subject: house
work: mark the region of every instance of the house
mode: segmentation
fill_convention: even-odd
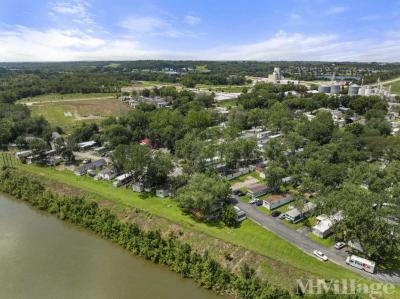
[[[97,160],[87,164],[85,164],[79,167],[75,170],[75,174],[78,176],[81,176],[87,173],[88,170],[93,170],[102,169],[106,163],[107,162],[103,159],[98,159],[100,160]]]
[[[293,194],[285,194],[281,195],[273,195],[264,200],[263,201],[263,206],[270,210],[280,207],[288,203],[293,201],[294,199],[292,195]]]
[[[304,219],[306,214],[311,213],[309,212],[313,211],[316,207],[315,203],[309,202],[305,204],[302,212],[301,212],[296,208],[294,208],[285,213],[286,215],[286,219],[291,222],[294,223],[296,223],[303,220]]]
[[[26,162],[27,164],[38,163],[42,161],[42,156],[39,154],[34,154],[30,156],[29,155],[26,159]]]
[[[46,157],[51,157],[56,155],[57,151],[55,150],[47,150],[49,151],[45,151],[44,154]]]
[[[342,212],[337,212],[337,213],[331,216],[323,215],[321,215],[316,218],[317,222],[317,224],[312,227],[312,233],[318,237],[320,238],[324,238],[330,234],[335,224],[339,222],[343,219]]]
[[[96,142],[94,141],[85,141],[87,142],[82,142],[77,144],[77,146],[79,149],[80,150],[86,150],[91,148],[96,145]]]
[[[256,184],[252,185],[247,188],[248,190],[248,194],[253,197],[258,197],[263,195],[271,191],[271,189],[269,186],[262,184]]]
[[[98,178],[105,180],[110,181],[116,176],[116,172],[112,169],[111,168],[108,168],[101,170],[98,176],[100,177]]]
[[[61,156],[49,156],[51,157],[47,157],[47,162],[45,163],[49,166],[55,166],[59,164],[63,161],[64,161],[64,158]]]
[[[236,213],[236,221],[240,222],[246,219],[247,218],[246,213],[239,208],[240,207],[234,206],[234,209]]]
[[[165,186],[156,190],[156,196],[162,198],[168,197],[172,195],[172,191],[171,190],[168,186]]]
[[[28,156],[32,155],[33,151],[31,150],[24,150],[26,151],[22,151],[18,152],[15,154],[16,158],[20,159],[30,157]]]
[[[151,141],[150,139],[146,138],[144,138],[144,139],[140,141],[140,145],[146,145],[150,147],[152,146]]]
[[[54,133],[53,131],[51,137],[53,141],[57,141],[56,140],[62,139],[62,137],[59,133],[55,131]]]
[[[113,186],[117,188],[118,187],[128,184],[132,179],[132,174],[128,173],[125,173],[115,178],[115,181],[113,182]]]
[[[139,182],[134,182],[132,185],[132,190],[136,192],[139,192],[140,193],[144,191],[144,187],[143,183]]]

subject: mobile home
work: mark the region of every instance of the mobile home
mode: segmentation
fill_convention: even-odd
[[[126,173],[121,175],[117,177],[116,178],[114,182],[113,181],[113,186],[116,187],[124,186],[125,185],[129,183],[132,179],[132,174]]]

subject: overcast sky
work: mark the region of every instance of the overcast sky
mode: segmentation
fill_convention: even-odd
[[[45,61],[100,60],[170,59],[259,60],[373,61],[391,62],[400,60],[400,0],[357,0],[337,1],[315,0],[175,0],[68,0],[64,1],[30,0],[0,0],[0,61]]]

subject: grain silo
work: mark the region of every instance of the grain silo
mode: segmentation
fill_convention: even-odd
[[[318,92],[323,93],[330,93],[331,89],[331,87],[327,85],[320,85],[318,88]]]
[[[340,94],[341,88],[342,87],[338,84],[332,84],[330,89],[330,93],[333,94]]]
[[[348,91],[348,95],[349,95],[353,96],[358,95],[360,87],[360,86],[356,84],[352,84],[351,86],[350,84]]]

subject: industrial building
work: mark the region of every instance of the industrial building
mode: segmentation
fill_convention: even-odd
[[[352,95],[353,96],[357,95],[362,96],[377,96],[383,99],[391,100],[396,96],[392,94],[391,93],[391,86],[387,89],[383,86],[379,79],[376,85],[376,86],[363,85],[359,86],[360,85],[353,84],[349,86],[348,95]]]

